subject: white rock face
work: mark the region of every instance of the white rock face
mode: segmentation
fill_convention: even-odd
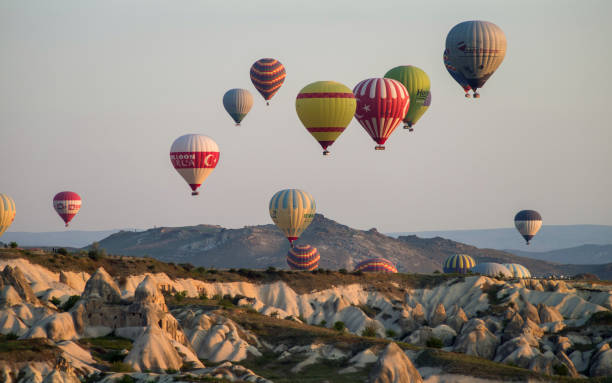
[[[182,359],[172,344],[170,339],[165,336],[161,329],[155,326],[151,326],[135,341],[129,353],[124,360],[124,362],[130,364],[135,371],[142,371],[146,370],[157,371],[164,371],[170,369],[178,370],[182,365]]]
[[[72,317],[69,313],[56,313],[35,323],[26,334],[21,337],[22,339],[43,338],[47,338],[54,341],[75,340],[78,338]]]
[[[423,381],[419,373],[414,366],[411,361],[401,349],[394,343],[390,343],[381,354],[375,366],[371,372],[369,382],[374,383],[422,383]]]
[[[599,348],[597,353],[593,358],[593,362],[591,366],[589,371],[591,376],[612,376],[612,350],[608,344],[605,344]]]
[[[15,334],[20,336],[26,333],[28,329],[27,325],[15,314],[13,310],[9,309],[0,310],[0,334]]]
[[[461,333],[458,337],[454,347],[454,351],[462,352],[470,355],[474,355],[490,359],[494,356],[496,348],[499,343],[499,341],[497,337],[489,331],[484,322],[480,319],[473,319],[464,325]]]
[[[364,368],[368,364],[374,363],[379,359],[375,352],[371,348],[367,348],[353,356],[349,361],[350,366],[337,372],[341,374],[355,372]]]
[[[91,277],[87,282],[83,291],[82,298],[87,300],[98,299],[107,303],[119,303],[121,299],[121,293],[117,285],[111,276],[106,272],[104,268],[100,267]]]

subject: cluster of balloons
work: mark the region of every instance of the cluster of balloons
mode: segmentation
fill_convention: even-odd
[[[431,82],[426,72],[416,66],[405,65],[392,68],[381,78],[369,78],[359,82],[353,89],[335,81],[317,81],[305,86],[296,97],[295,108],[300,121],[323,149],[323,155],[329,154],[328,148],[337,140],[354,117],[376,144],[375,150],[384,150],[386,141],[401,122],[410,132],[431,105]],[[471,90],[475,99],[479,97],[478,91],[504,60],[506,49],[506,41],[503,31],[493,23],[482,21],[465,21],[453,27],[448,34],[443,57],[444,64],[449,73],[465,92],[467,98]],[[316,206],[313,197],[306,191],[295,189],[285,189],[274,194],[269,203],[270,216],[279,229],[284,233],[291,245],[287,258],[288,266],[298,270],[312,270],[318,267],[320,255],[317,249],[308,245],[294,246],[294,243],[315,218]],[[191,188],[192,195],[198,195],[198,189],[217,166],[220,158],[219,147],[211,137],[198,134],[186,134],[176,139],[170,147],[170,162]],[[274,58],[262,58],[251,65],[250,77],[254,86],[268,104],[284,83],[286,71],[282,63]],[[240,124],[253,106],[253,97],[247,89],[234,88],[223,94],[223,106],[236,125]],[[81,208],[82,198],[75,192],[63,191],[53,197],[53,207],[67,226]],[[515,215],[515,225],[528,244],[542,225],[541,215],[532,210],[524,210]],[[8,196],[0,193],[0,237],[15,219],[15,202]],[[465,273],[478,265],[468,255],[454,255],[444,262],[444,271]],[[398,272],[392,262],[383,258],[366,259],[355,267],[355,271]],[[529,273],[521,265],[509,267],[513,274]]]
[[[503,264],[488,262],[477,264],[475,260],[470,256],[466,254],[453,254],[446,259],[443,263],[443,269],[444,273],[453,273],[466,274],[470,272],[491,276],[496,276],[501,275],[511,278],[530,278],[531,275],[528,269],[522,265],[514,263],[508,264]]]

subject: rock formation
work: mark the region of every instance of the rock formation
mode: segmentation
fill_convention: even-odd
[[[384,350],[379,357],[377,363],[370,373],[369,382],[372,383],[422,383],[423,381],[419,373],[410,360],[397,344],[391,342]]]

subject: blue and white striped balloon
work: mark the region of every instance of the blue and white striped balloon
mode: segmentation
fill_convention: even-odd
[[[518,278],[531,278],[531,275],[528,269],[522,265],[520,264],[512,263],[510,264],[504,264],[504,265],[513,275],[513,277]]]

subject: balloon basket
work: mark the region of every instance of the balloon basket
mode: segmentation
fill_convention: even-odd
[[[413,132],[414,130],[415,129],[411,127],[407,129],[410,131],[408,132]]]
[[[471,95],[468,93],[466,93],[465,96],[465,98],[471,98]]]
[[[194,191],[190,194],[193,196],[195,196],[199,195],[199,192],[198,191]]]
[[[474,93],[474,98],[477,99],[475,98],[480,98],[480,94],[478,93]]]
[[[240,123],[236,123],[235,126],[241,126],[241,124]]]
[[[323,152],[323,156],[327,156],[331,153],[329,151],[325,150]]]
[[[65,223],[65,227],[69,227],[69,224],[67,223]]]
[[[266,102],[266,105],[269,106],[270,105],[269,102]]]
[[[383,145],[377,145],[376,147],[375,145],[375,150],[385,150],[385,146]]]

